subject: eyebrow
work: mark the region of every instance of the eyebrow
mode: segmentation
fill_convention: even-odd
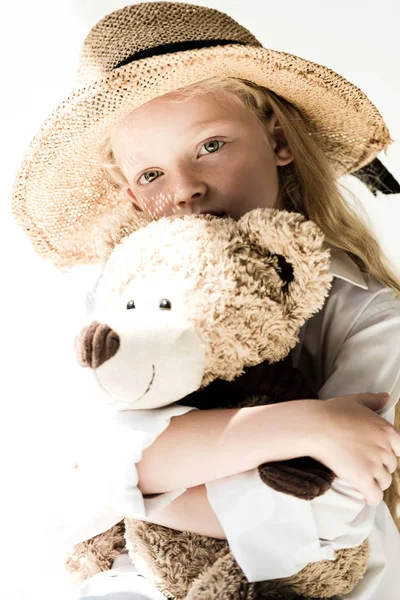
[[[223,125],[232,124],[232,120],[222,119],[218,119],[220,120],[209,121],[209,120],[197,122],[192,128],[192,130],[197,130],[205,127],[206,126],[210,126]]]

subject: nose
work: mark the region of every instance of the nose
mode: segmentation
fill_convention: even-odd
[[[94,321],[88,326],[83,328],[81,332],[75,339],[75,355],[79,363],[83,367],[88,367],[95,369],[114,356],[118,351],[120,344],[120,340],[118,334],[107,325]]]
[[[176,177],[174,182],[173,203],[174,206],[190,214],[193,212],[195,206],[201,203],[208,193],[208,187],[206,181],[198,173],[194,173],[188,169],[183,172],[181,171]]]

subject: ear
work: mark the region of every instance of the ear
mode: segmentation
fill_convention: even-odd
[[[276,115],[273,112],[266,126],[267,128],[267,132],[270,144],[274,154],[276,166],[285,166],[293,161],[293,155],[287,141],[286,136],[280,124]]]
[[[307,220],[298,213],[269,208],[256,209],[247,213],[239,220],[238,225],[241,233],[248,244],[257,248],[259,253],[264,253],[267,261],[271,261],[271,256],[277,255],[278,267],[277,273],[284,282],[281,289],[285,292],[282,296],[283,310],[285,315],[296,322],[300,328],[306,320],[321,309],[329,292],[333,278],[329,270],[330,262],[330,254],[329,249],[324,247],[324,237],[320,229],[312,222]]]

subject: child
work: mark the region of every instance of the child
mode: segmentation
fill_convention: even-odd
[[[400,331],[400,284],[373,236],[341,195],[336,179],[371,162],[391,141],[386,127],[374,106],[358,89],[328,69],[293,56],[264,49],[251,33],[219,11],[191,5],[164,2],[130,5],[107,16],[90,31],[82,51],[78,87],[52,115],[32,143],[14,187],[14,212],[38,250],[59,266],[98,261],[97,240],[122,203],[152,218],[202,213],[237,218],[255,207],[271,207],[300,212],[320,226],[332,253],[333,286],[323,309],[301,328],[299,345],[291,352],[294,361],[326,402],[308,400],[267,407],[219,411],[194,411],[178,405],[154,410],[154,419],[144,427],[150,434],[141,449],[134,434],[139,428],[132,415],[121,414],[121,432],[128,432],[129,448],[115,450],[114,464],[126,464],[131,483],[138,473],[135,507],[125,499],[127,513],[170,527],[228,540],[236,559],[250,581],[283,577],[299,571],[311,560],[333,557],[333,549],[356,546],[368,537],[372,551],[364,578],[346,598],[361,600],[398,598],[396,577],[400,537],[382,495],[390,486],[400,452],[400,435],[393,426],[395,405],[400,393],[400,357],[398,346]],[[285,548],[272,539],[273,525],[257,506],[274,505],[275,492],[255,480],[254,469],[263,462],[311,454],[332,469],[337,476],[332,491],[310,502],[288,497],[288,505],[275,506],[274,518],[285,535]],[[82,587],[79,598],[160,598],[143,580],[120,569],[98,575]],[[95,513],[93,535],[112,525],[113,516],[105,515],[103,525]],[[101,474],[105,481],[113,474],[104,467]],[[228,495],[238,499],[228,507],[224,500]],[[120,503],[113,522],[121,520]],[[374,394],[383,388],[391,397]],[[269,571],[272,553],[276,559]]]

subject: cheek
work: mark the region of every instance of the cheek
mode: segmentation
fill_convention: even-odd
[[[250,203],[259,204],[261,198],[267,198],[272,201],[276,196],[278,188],[278,180],[277,169],[274,162],[271,162],[266,156],[267,160],[250,161],[245,164],[238,165],[237,168],[232,168],[229,175],[220,180],[224,190],[224,196],[233,198],[246,198]]]
[[[174,211],[174,206],[170,199],[165,194],[159,193],[150,193],[150,190],[145,192],[137,194],[136,195],[137,202],[143,211],[152,218],[172,215]]]
[[[162,192],[155,193],[157,192],[136,194],[136,202],[144,213],[154,220],[161,217],[182,216],[185,212],[185,208],[176,205],[172,198],[171,194],[166,194]]]

